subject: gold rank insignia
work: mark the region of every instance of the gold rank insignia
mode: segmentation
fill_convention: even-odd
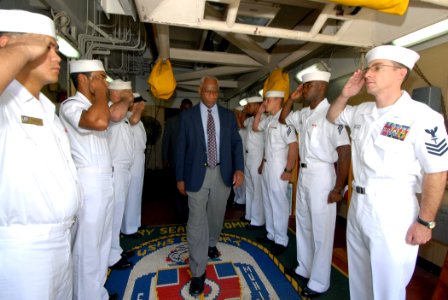
[[[29,124],[39,126],[43,126],[43,121],[42,119],[33,117],[27,116],[22,115],[21,118],[22,123],[25,124]]]

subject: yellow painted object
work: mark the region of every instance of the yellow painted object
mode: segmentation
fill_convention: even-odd
[[[375,1],[369,0],[331,0],[329,1],[347,6],[359,6],[377,10],[381,12],[393,14],[402,15],[406,12],[407,8],[408,8],[409,0],[373,0]]]
[[[265,95],[267,91],[283,91],[285,94],[284,98],[285,102],[288,99],[289,95],[289,77],[288,73],[283,73],[282,69],[275,69],[266,80],[264,84],[263,91],[263,95]]]
[[[158,99],[167,100],[171,98],[176,88],[176,82],[171,64],[169,59],[158,59],[153,68],[148,79],[148,83],[150,87],[152,93],[154,97]]]

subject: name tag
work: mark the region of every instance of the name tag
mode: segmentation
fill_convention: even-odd
[[[43,121],[42,119],[28,116],[23,116],[22,114],[21,119],[22,123],[25,124],[29,124],[39,126],[43,126]]]

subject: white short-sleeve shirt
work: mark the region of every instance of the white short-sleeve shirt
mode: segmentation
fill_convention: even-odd
[[[77,92],[74,96],[69,98],[62,103],[60,109],[60,114],[61,120],[67,131],[70,141],[72,157],[77,168],[95,167],[100,168],[112,168],[112,164],[107,137],[107,130],[99,131],[82,128],[79,125],[82,112],[88,110],[92,104],[84,95],[79,92]]]
[[[59,119],[55,113],[55,105],[41,93],[38,100],[15,79],[8,86],[0,96],[0,226],[8,226],[16,224],[26,225],[31,224],[56,224],[72,220],[80,205],[80,197],[77,179],[77,173],[70,152],[69,140]]]
[[[126,115],[123,119],[117,122],[110,122],[108,132],[108,141],[111,154],[112,161],[114,165],[117,164],[127,165],[129,166],[132,164],[134,156],[134,139],[133,135],[131,131],[131,125]],[[111,101],[108,105],[112,105]]]
[[[383,112],[377,108],[375,102],[368,102],[353,107],[347,106],[337,119],[335,123],[349,126],[351,130],[353,171],[356,184],[368,187],[369,181],[377,179],[394,179],[397,183],[410,184],[421,187],[421,171],[428,173],[434,173],[448,170],[448,144],[447,135],[442,115],[436,112],[426,105],[413,100],[404,90],[401,97],[391,106]]]
[[[335,125],[331,123],[325,118],[330,105],[326,98],[318,104],[316,108],[312,110],[308,107],[294,113],[290,113],[286,119],[286,123],[294,127],[298,133],[299,137],[299,150],[301,162],[309,164],[316,162],[335,163],[338,158],[338,154],[336,148],[343,145],[349,145],[350,141],[346,130],[343,125]]]
[[[255,153],[263,153],[264,149],[264,136],[263,132],[254,131],[252,127],[254,121],[254,117],[250,117],[244,121],[244,125],[247,131],[247,135],[246,148],[248,154]],[[262,121],[267,118],[266,117],[263,113],[260,120]]]
[[[264,158],[268,161],[279,161],[286,162],[289,148],[288,145],[292,143],[296,143],[297,141],[295,130],[290,126],[282,124],[279,121],[281,110],[274,115],[270,115],[259,123],[258,129],[264,132],[265,150]]]

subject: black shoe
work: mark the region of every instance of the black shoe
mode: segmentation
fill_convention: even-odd
[[[242,222],[251,222],[245,218],[245,215],[243,215],[238,219]]]
[[[126,259],[122,257],[119,261],[109,268],[112,270],[123,270],[131,268],[133,266],[132,262],[131,262]]]
[[[264,228],[264,225],[253,225],[249,224],[246,226],[246,230],[247,229],[251,231],[259,230]]]
[[[317,292],[307,287],[304,287],[301,292],[300,295],[306,298],[314,298],[319,296],[323,293]]]
[[[208,250],[208,256],[210,259],[214,259],[219,257],[220,255],[220,253],[216,246],[214,247],[209,247]]]
[[[258,243],[260,243],[268,245],[273,245],[274,243],[275,242],[271,240],[266,237],[257,237],[256,239]]]
[[[287,248],[287,247],[284,246],[276,243],[275,243],[271,246],[270,250],[273,255],[277,255],[276,256],[281,254],[285,252]]]
[[[204,289],[204,284],[206,276],[205,272],[202,276],[198,277],[192,277],[191,280],[189,290],[190,295],[195,297],[203,293]]]
[[[121,257],[125,259],[128,259],[134,256],[135,256],[135,251],[131,251],[133,250],[129,251],[124,251],[121,253]]]
[[[142,233],[141,235],[138,231],[136,232],[131,234],[127,234],[121,233],[122,237],[133,239],[139,239],[143,237]]]
[[[112,293],[114,294],[109,295],[109,300],[118,300],[118,294],[116,293]]]
[[[295,272],[295,268],[286,268],[284,273],[288,275],[297,281],[298,280],[300,280],[306,283],[309,281],[309,278],[307,278],[298,274]]]
[[[245,210],[246,205],[245,204],[241,204],[234,202],[233,201],[232,207],[238,210]]]

